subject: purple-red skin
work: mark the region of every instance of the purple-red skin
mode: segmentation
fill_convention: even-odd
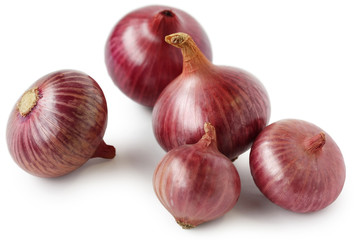
[[[257,186],[264,195],[270,200],[281,207],[292,211],[301,213],[314,212],[323,209],[332,203],[339,195],[343,187],[346,174],[344,160],[339,148],[330,135],[315,125],[306,121],[294,119],[286,119],[274,123],[266,127],[259,135],[256,139],[251,149],[250,158],[250,165],[251,173]]]
[[[152,108],[163,89],[182,72],[182,56],[180,52],[167,44],[164,40],[165,36],[172,33],[181,31],[191,33],[198,44],[200,48],[209,59],[212,59],[212,54],[210,42],[205,32],[198,22],[191,16],[182,10],[166,6],[156,6],[158,5],[140,8],[129,13],[118,22],[112,31],[107,41],[105,49],[105,59],[108,72],[114,82],[119,88],[124,93],[133,100],[145,106]]]
[[[184,57],[184,72],[166,87],[160,96],[153,110],[153,128],[155,137],[164,150],[168,151],[177,146],[196,143],[204,133],[203,128],[203,122],[211,122],[216,129],[218,147],[219,151],[231,159],[235,159],[242,153],[249,149],[256,137],[267,124],[270,117],[270,103],[268,95],[262,83],[253,75],[243,70],[232,67],[214,65],[209,61],[191,43],[190,50],[182,49],[187,56],[192,54],[196,57]]]
[[[233,208],[239,198],[241,187],[240,178],[234,164],[225,156],[217,150],[215,140],[209,145],[209,139],[201,139],[198,143],[191,145],[184,145],[173,149],[166,154],[155,170],[153,180],[154,189],[158,198],[164,206],[174,217],[178,223],[184,228],[192,228],[204,222],[213,220],[222,216]]]
[[[9,117],[7,129],[7,142],[10,153],[16,163],[27,172],[36,176],[45,177],[56,177],[64,175],[76,169],[85,163],[89,158],[96,157],[112,158],[116,155],[114,147],[105,144],[103,138],[107,124],[107,106],[105,97],[99,85],[89,76],[83,73],[72,70],[63,70],[48,74],[36,81],[29,89],[37,88],[39,93],[39,99],[36,104],[28,115],[22,116],[19,112],[17,105],[15,105]]]

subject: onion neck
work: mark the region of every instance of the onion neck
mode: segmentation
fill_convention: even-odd
[[[37,87],[35,87],[25,92],[21,98],[17,105],[19,112],[22,117],[26,117],[32,110],[36,105],[40,97],[39,96],[39,91]]]
[[[174,46],[181,49],[183,57],[183,73],[186,73],[193,72],[199,69],[204,68],[210,67],[213,65],[212,64],[201,51],[196,44],[189,34],[178,32],[180,33],[176,33],[169,35],[165,37],[165,41],[173,46]]]
[[[320,151],[326,142],[325,133],[321,132],[320,133],[316,135],[309,138],[305,139],[304,143],[306,151],[310,153],[316,153]]]
[[[217,143],[216,132],[215,128],[211,123],[207,122],[204,125],[205,134],[202,137],[198,143],[200,143],[202,146],[207,147],[216,148],[217,150]]]
[[[170,32],[171,29],[176,29],[177,21],[178,23],[177,18],[174,12],[170,10],[163,10],[155,15],[152,20],[151,23],[151,28],[153,32],[157,35],[164,36],[173,32]]]
[[[115,148],[113,146],[109,145],[107,145],[103,139],[95,151],[91,158],[95,158],[99,157],[100,158],[111,159],[115,157]]]

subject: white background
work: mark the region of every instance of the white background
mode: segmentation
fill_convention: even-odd
[[[349,236],[353,239],[359,239],[358,222],[360,194],[359,189],[359,130],[360,116],[359,111],[360,53],[360,5],[355,1],[212,1],[119,1],[66,1],[1,1],[0,6],[0,77],[1,83],[0,150],[0,239],[132,239],[136,238],[163,239],[257,239],[322,239]],[[153,170],[165,153],[158,145],[152,133],[151,112],[130,100],[117,89],[108,75],[104,62],[104,44],[111,30],[117,21],[131,10],[151,4],[163,4],[179,8],[191,14],[201,23],[210,38],[215,64],[228,65],[246,69],[258,77],[269,91],[272,107],[271,122],[286,118],[297,118],[312,122],[327,131],[334,139],[342,150],[347,168],[347,176],[344,188],[338,199],[330,206],[322,211],[310,214],[297,214],[279,208],[262,196],[253,183],[248,166],[248,151],[235,162],[242,181],[242,190],[240,198],[234,209],[221,218],[191,230],[182,230],[154,195],[152,184]],[[11,110],[17,100],[32,83],[47,73],[67,68],[81,70],[93,77],[102,87],[108,102],[109,118],[105,141],[116,146],[117,154],[114,160],[92,159],[76,171],[66,176],[55,179],[43,179],[29,175],[17,166],[8,153],[5,138],[7,120]]]

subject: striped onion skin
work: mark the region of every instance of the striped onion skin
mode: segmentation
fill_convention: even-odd
[[[238,68],[212,65],[200,51],[189,35],[186,34],[187,39],[185,43],[180,46],[184,58],[183,73],[166,87],[157,101],[153,110],[153,129],[155,137],[161,146],[167,151],[184,144],[192,144],[198,141],[204,133],[202,127],[203,122],[211,122],[217,130],[217,139],[219,151],[231,159],[235,159],[239,155],[249,149],[255,138],[267,124],[270,116],[270,103],[268,95],[263,85],[251,74]],[[171,44],[171,36],[180,36],[184,33],[179,33],[168,36]]]
[[[252,147],[250,154],[250,165],[251,173],[256,184],[262,193],[270,200],[276,204],[286,209],[296,212],[302,213],[318,211],[326,207],[336,200],[342,190],[345,180],[346,171],[343,157],[339,148],[330,135],[314,124],[302,120],[294,119],[285,119],[274,123],[268,126],[259,134]]]
[[[122,18],[116,25],[112,31],[106,43],[105,52],[105,60],[108,72],[116,86],[125,94],[130,98],[138,103],[148,107],[153,107],[159,95],[166,86],[181,73],[182,67],[182,58],[181,53],[164,42],[164,37],[169,34],[180,31],[185,31],[193,34],[194,38],[209,59],[212,59],[212,54],[210,42],[204,30],[198,22],[191,16],[182,10],[167,6],[153,5],[134,10]]]
[[[163,205],[174,217],[178,224],[184,228],[193,228],[204,222],[213,220],[222,216],[233,208],[239,197],[241,188],[240,177],[234,165],[229,159],[218,151],[216,145],[216,138],[209,137],[216,131],[210,124],[206,128],[211,127],[211,131],[207,133],[195,144],[184,145],[173,149],[167,153],[155,169],[153,180],[154,189],[157,196]]]
[[[56,177],[64,175],[76,169],[85,163],[90,157],[98,157],[113,158],[115,154],[115,149],[111,146],[106,145],[102,139],[104,135],[107,123],[107,106],[105,97],[99,85],[89,76],[83,73],[72,70],[61,70],[44,76],[34,83],[13,108],[8,121],[7,130],[7,142],[10,153],[17,164],[27,172],[36,176],[45,177]],[[38,99],[35,105],[26,115],[22,115],[20,109],[20,104],[26,93],[36,88]]]

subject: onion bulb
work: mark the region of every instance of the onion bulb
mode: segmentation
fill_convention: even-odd
[[[103,138],[107,123],[107,106],[105,97],[99,85],[89,75],[73,70],[63,70],[48,74],[36,81],[23,95],[13,109],[8,120],[7,131],[7,142],[10,153],[17,164],[26,171],[31,174],[42,177],[56,177],[64,175],[78,168],[91,158],[98,157],[112,159],[115,155],[115,148],[104,143]]]
[[[166,42],[181,49],[183,57],[183,72],[165,88],[155,104],[152,117],[154,134],[160,145],[167,151],[182,145],[196,143],[203,134],[203,122],[211,122],[217,131],[217,140],[219,151],[232,160],[248,149],[255,138],[266,125],[270,116],[270,105],[267,93],[263,85],[251,74],[238,68],[223,66],[216,66],[209,61],[196,45],[191,36],[185,33],[177,33],[169,35],[165,38]]]
[[[304,213],[317,211],[326,207],[332,203],[339,195],[343,187],[345,179],[345,166],[343,158],[339,148],[329,134],[315,125],[306,121],[294,119],[286,119],[274,123],[266,127],[259,135],[256,139],[252,147],[250,155],[250,165],[251,173],[256,184],[263,194],[274,203],[286,209],[296,212]]]
[[[191,16],[182,10],[171,7],[163,6],[149,6],[137,9],[129,13],[118,22],[112,31],[106,43],[105,55],[106,65],[110,76],[118,88],[130,98],[138,103],[152,108],[163,89],[177,76],[181,73],[182,67],[182,60],[181,53],[164,42],[163,40],[165,36],[174,32],[183,31],[189,32],[207,57],[211,59],[212,55],[210,43],[208,38],[205,32],[198,22]]]
[[[177,223],[184,228],[192,228],[197,226],[202,223],[218,218],[222,216],[233,208],[239,198],[241,187],[239,175],[233,163],[225,156],[218,151],[217,146],[215,128],[209,123],[205,123],[204,127],[205,133],[202,137],[196,144],[179,146],[173,149],[167,153],[158,165],[154,173],[153,181],[154,189],[158,198],[165,207],[174,217]]]

